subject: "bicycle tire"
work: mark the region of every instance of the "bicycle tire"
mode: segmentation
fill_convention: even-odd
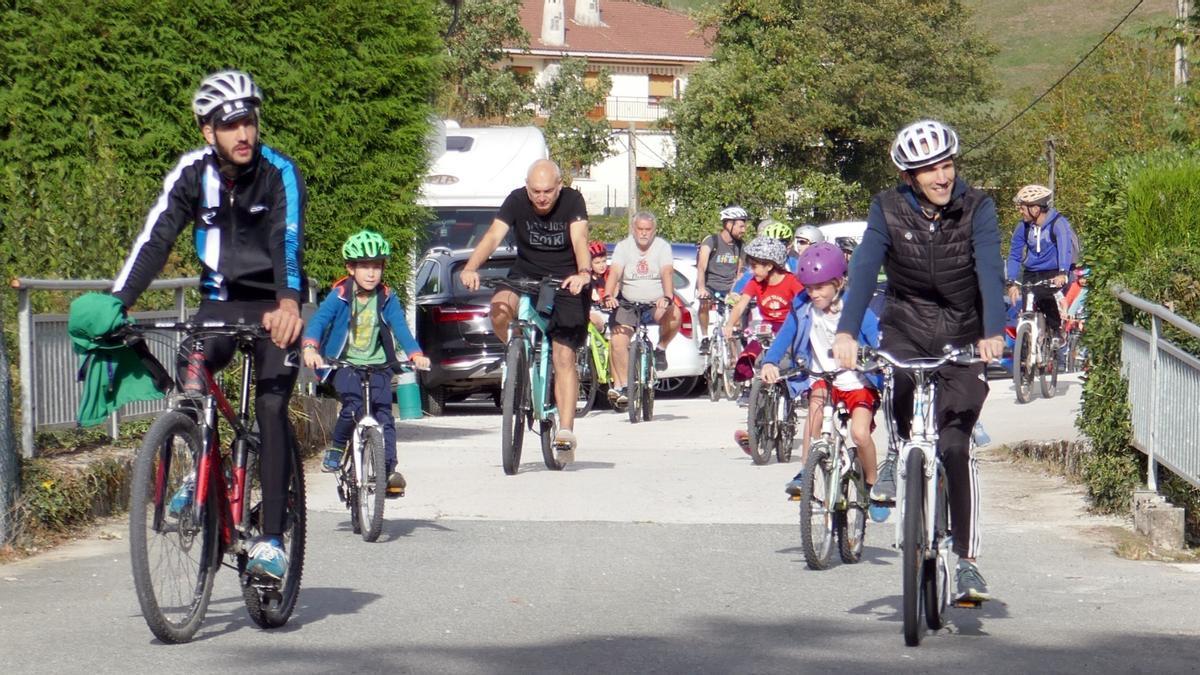
[[[185,478],[197,471],[196,461],[203,449],[198,426],[190,416],[178,411],[168,411],[156,419],[146,434],[136,456],[132,479],[130,509],[130,547],[135,588],[142,614],[154,636],[165,643],[185,643],[191,640],[203,621],[211,596],[214,578],[220,559],[217,519],[219,494],[211,482],[206,501],[197,514],[193,504],[174,518],[169,514],[169,503],[184,485]],[[160,578],[172,572],[181,572],[175,580]]]
[[[946,611],[950,599],[948,557],[945,551],[941,550],[940,545],[949,535],[948,510],[948,498],[945,474],[941,472],[938,477],[934,519],[935,529],[935,546],[939,546],[937,555],[925,561],[924,580],[924,595],[923,599],[926,624],[930,630],[939,630],[945,626]]]
[[[1042,364],[1039,370],[1039,378],[1040,390],[1043,398],[1049,399],[1055,395],[1057,387],[1058,372],[1057,363],[1057,354],[1050,349],[1051,345],[1049,338],[1043,336],[1044,346]]]
[[[523,397],[527,388],[524,381],[527,375],[524,352],[520,338],[510,339],[506,359],[506,375],[503,385],[501,406],[502,418],[502,462],[503,470],[506,475],[515,475],[519,469],[524,432]]]
[[[653,350],[647,350],[643,344],[643,360],[642,369],[643,379],[641,409],[642,421],[649,422],[653,416],[657,379],[652,360],[653,356]]]
[[[1016,337],[1012,354],[1012,366],[1014,387],[1017,401],[1022,404],[1028,403],[1031,398],[1033,373],[1031,368],[1028,364],[1029,358],[1029,353],[1032,348],[1030,344],[1031,330],[1027,324],[1019,328]]]
[[[641,419],[641,407],[642,401],[641,390],[644,384],[641,380],[640,365],[643,347],[636,336],[630,341],[627,369],[627,413],[630,423],[637,424]]]
[[[795,437],[796,426],[794,402],[784,384],[775,384],[779,391],[779,399],[784,409],[784,419],[777,422],[777,434],[775,446],[775,450],[777,461],[782,464],[790,463]]]
[[[810,448],[803,472],[800,505],[800,527],[802,548],[807,566],[814,571],[828,569],[832,553],[834,534],[834,510],[829,505],[829,487],[832,477],[830,449],[826,441],[818,441]]]
[[[707,391],[710,402],[716,402],[720,400],[722,393],[722,389],[720,365],[720,358],[716,351],[718,348],[716,339],[710,339],[710,349],[707,361],[706,378],[707,376]]]
[[[577,350],[576,366],[578,378],[579,393],[576,403],[576,417],[584,417],[593,409],[595,402],[599,385],[596,369],[591,351],[590,342],[585,342],[584,346]]]
[[[1080,335],[1074,331],[1068,339],[1068,346],[1066,360],[1067,372],[1079,372],[1083,370],[1082,360],[1080,357]]]
[[[239,559],[244,604],[251,619],[257,626],[265,629],[281,627],[286,624],[293,612],[297,603],[302,579],[306,541],[306,509],[303,465],[300,460],[295,435],[289,423],[288,434],[290,450],[290,477],[287,494],[287,509],[284,530],[281,536],[288,561],[288,567],[278,591],[268,593],[249,583],[244,571],[246,559],[244,553]],[[252,522],[251,535],[261,535],[261,491],[255,500],[247,499],[247,503],[251,504]],[[255,459],[248,464],[247,481],[252,489],[259,478],[256,455],[251,456]],[[248,497],[255,494],[249,487],[246,492]]]
[[[361,536],[365,542],[377,541],[382,529],[388,478],[386,470],[386,459],[382,429],[377,426],[364,429],[362,453],[363,464],[361,472],[364,478],[357,489],[361,524]]]
[[[727,400],[734,401],[737,399],[739,391],[739,385],[735,378],[736,355],[733,351],[735,342],[731,340],[723,340],[722,364],[721,365],[722,374],[723,392]]]
[[[565,465],[557,459],[553,441],[558,429],[557,419],[553,416],[550,416],[540,422],[541,446],[544,463],[547,468],[554,471],[558,471],[563,469]]]
[[[855,458],[843,476],[841,493],[844,498],[845,508],[839,512],[837,519],[837,530],[840,559],[847,564],[855,564],[861,560],[864,545],[868,503],[868,495],[860,464]]]
[[[362,526],[360,505],[360,488],[354,476],[355,469],[352,461],[345,464],[343,470],[345,473],[346,504],[350,512],[350,518],[351,530],[353,534],[361,535],[362,531]]]
[[[924,455],[918,447],[910,450],[906,463],[903,512],[901,555],[903,586],[902,611],[904,639],[907,646],[918,646],[922,637],[921,614],[923,577],[925,559],[924,478]]]
[[[747,429],[751,459],[755,465],[764,465],[768,463],[774,448],[773,439],[770,434],[771,420],[774,410],[772,391],[773,387],[764,384],[761,379],[755,378],[752,383],[747,410]]]

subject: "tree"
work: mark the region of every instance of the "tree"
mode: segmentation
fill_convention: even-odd
[[[606,70],[600,70],[593,81],[586,81],[587,59],[565,58],[558,65],[557,72],[537,90],[537,103],[547,118],[543,129],[552,158],[562,167],[569,180],[570,173],[596,163],[611,154],[610,145],[611,127],[606,117],[590,115],[599,106],[603,106],[611,86],[611,78]]]
[[[502,48],[505,44],[515,44],[528,50],[530,37],[521,24],[519,17],[522,0],[463,0],[455,32],[447,39],[448,55],[447,82],[440,93],[436,108],[443,117],[468,122],[494,122],[509,123],[526,121],[530,116],[528,106],[533,100],[533,83],[529,74],[502,67],[506,56]],[[443,12],[444,21],[449,21],[450,12]]]
[[[851,204],[820,203],[830,199],[850,199],[861,205],[863,197],[893,182],[896,174],[886,155],[895,130],[915,119],[930,115],[955,125],[975,116],[994,90],[987,61],[993,50],[972,28],[970,12],[958,1],[912,0],[726,0],[701,18],[702,26],[717,35],[713,60],[696,70],[681,101],[674,107],[669,123],[677,134],[678,156],[667,197],[683,208],[695,203],[695,195],[726,194],[720,202],[760,200],[783,207],[784,194],[732,194],[712,177],[728,182],[727,173],[767,173],[797,189],[806,180],[825,186],[821,191],[799,190],[802,210],[815,215],[846,210]],[[706,215],[721,202],[704,204]]]

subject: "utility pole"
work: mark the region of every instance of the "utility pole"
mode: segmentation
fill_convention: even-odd
[[[1056,153],[1055,141],[1052,137],[1045,140],[1046,150],[1046,158],[1049,169],[1048,178],[1048,186],[1051,191],[1051,206],[1053,205],[1056,185]]]
[[[1188,63],[1187,48],[1191,0],[1177,0],[1177,19],[1176,23],[1177,35],[1175,43],[1174,83],[1176,90],[1176,103],[1180,102],[1182,98],[1182,91],[1188,86]]]
[[[639,203],[636,152],[636,139],[635,122],[631,120],[628,123],[628,151],[629,162],[628,166],[629,176],[629,201],[628,212],[629,224],[632,225],[632,219],[639,209]]]

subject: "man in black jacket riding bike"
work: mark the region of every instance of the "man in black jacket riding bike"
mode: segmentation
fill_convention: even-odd
[[[286,410],[299,369],[285,363],[287,351],[295,347],[301,333],[300,303],[306,288],[302,254],[306,195],[301,174],[290,158],[259,142],[259,121],[262,93],[246,72],[224,70],[206,77],[193,96],[192,110],[207,146],[183,155],[164,181],[163,188],[111,290],[126,308],[132,306],[164,266],[177,237],[191,223],[201,270],[201,304],[194,320],[263,325],[271,335],[255,344],[255,415],[261,434],[262,538],[251,546],[248,573],[279,579],[288,565],[280,539],[286,516],[286,488],[290,470],[301,470],[290,466]],[[227,365],[235,354],[233,337],[206,339],[204,347],[205,363],[213,373]]]
[[[1003,282],[997,214],[993,199],[956,176],[957,134],[936,120],[925,120],[902,129],[891,147],[891,158],[900,171],[903,184],[875,195],[869,209],[867,230],[852,259],[844,308],[833,350],[843,368],[854,367],[858,352],[857,335],[881,265],[886,269],[888,284],[880,348],[899,358],[941,357],[944,349],[975,345],[984,361],[1002,356],[1004,323]],[[957,574],[958,599],[989,600],[986,584],[974,562],[979,547],[978,516],[979,496],[976,463],[970,448],[971,433],[989,391],[983,363],[968,366],[949,365],[940,370],[941,384],[935,413],[939,432],[938,449],[947,471],[954,549],[960,558]],[[895,383],[894,412],[899,434],[907,438],[911,427],[913,385],[907,377],[898,376]],[[895,499],[894,466],[890,461],[881,467],[879,487]]]

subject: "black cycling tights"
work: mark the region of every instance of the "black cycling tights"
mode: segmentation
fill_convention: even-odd
[[[961,557],[974,558],[977,554],[980,540],[978,527],[979,493],[976,461],[970,449],[971,435],[989,390],[984,371],[984,363],[969,366],[947,365],[940,370],[935,414],[939,433],[938,451],[943,461],[948,481],[951,525],[954,552]],[[910,438],[914,383],[906,373],[898,371],[895,379],[893,408],[898,431],[901,437]],[[934,356],[922,352],[905,340],[889,340],[885,337],[882,349],[903,360],[912,358]]]
[[[298,367],[284,365],[287,352],[267,339],[259,339],[254,345],[255,397],[255,415],[260,435],[259,465],[262,494],[262,526],[264,535],[277,536],[283,532],[286,518],[286,487],[290,478],[292,452],[288,449],[288,403],[299,372]],[[274,303],[250,302],[204,302],[195,316],[195,321],[219,321],[230,323],[240,321],[253,325],[261,324],[263,314],[276,308]],[[234,338],[224,336],[204,340],[205,365],[213,374],[225,368],[233,358],[236,346]]]

